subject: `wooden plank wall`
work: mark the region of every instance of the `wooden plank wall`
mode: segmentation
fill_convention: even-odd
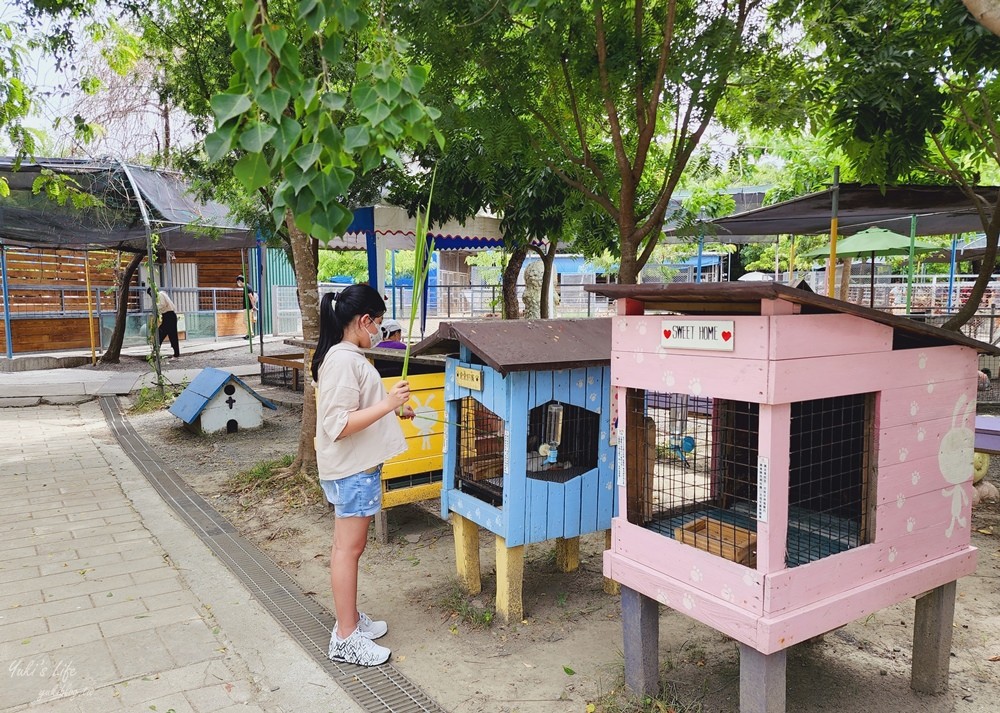
[[[12,342],[16,353],[23,353],[35,351],[53,351],[65,349],[90,349],[88,318],[50,319],[28,319],[11,321]],[[7,349],[5,331],[0,327],[0,352]],[[98,326],[95,318],[95,335]]]
[[[218,293],[214,309],[219,310],[243,310],[242,296],[236,290],[236,277],[242,273],[241,251],[235,250],[218,251],[188,252],[176,252],[173,256],[176,263],[194,263],[198,265],[198,288],[232,288],[232,293]],[[199,293],[199,311],[213,311],[211,293]],[[245,326],[236,331],[220,331],[220,334],[230,334],[245,333]],[[251,284],[255,285],[255,278],[251,278]]]
[[[114,266],[116,258],[123,269],[130,255],[109,251],[22,250],[12,249],[6,252],[12,320],[12,339],[15,353],[85,348],[90,346],[88,320],[84,318],[55,318],[49,315],[77,312],[86,314],[88,307],[85,291],[86,279],[86,266],[89,261],[91,287],[100,289],[100,310],[106,314],[115,310],[114,295],[108,290],[115,282]],[[234,310],[232,315],[221,315],[220,335],[244,334],[246,330],[242,298],[236,288],[235,279],[243,270],[240,250],[174,253],[176,262],[196,263],[198,267],[198,287],[232,288],[231,293],[220,294],[215,308],[219,311]],[[209,293],[200,296],[199,310],[211,311],[214,307]],[[0,349],[6,350],[4,330],[0,328]],[[0,312],[3,308],[2,294],[0,294]],[[137,305],[130,305],[130,309],[138,309]],[[74,288],[68,292],[62,292],[66,288]]]

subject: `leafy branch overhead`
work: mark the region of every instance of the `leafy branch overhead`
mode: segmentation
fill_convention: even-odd
[[[298,229],[324,242],[344,232],[352,218],[344,199],[358,173],[369,172],[387,160],[401,165],[397,149],[405,143],[425,144],[433,135],[440,145],[444,140],[433,124],[440,112],[423,104],[419,95],[429,75],[426,66],[405,64],[407,45],[367,12],[368,3],[358,0],[299,0],[294,30],[269,21],[264,0],[244,0],[242,9],[229,15],[227,25],[235,50],[232,56],[234,72],[229,88],[211,99],[216,128],[206,139],[204,148],[214,162],[234,151],[240,156],[233,170],[236,177],[249,191],[267,190],[273,193],[272,215],[279,225],[290,212]],[[372,40],[362,58],[352,51],[355,38],[364,31]]]

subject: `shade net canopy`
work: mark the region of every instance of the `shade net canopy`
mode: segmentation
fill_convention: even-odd
[[[878,227],[906,235],[910,235],[912,217],[916,216],[916,235],[945,235],[969,232],[981,232],[983,227],[979,214],[969,198],[957,186],[923,186],[911,185],[886,187],[884,193],[877,185],[841,184],[838,189],[838,234],[851,235],[871,227]],[[762,236],[795,235],[816,235],[830,233],[833,191],[829,189],[786,201],[718,219],[705,224],[705,235],[715,241],[736,243],[759,242]],[[1000,187],[984,186],[976,189],[976,193],[986,202],[988,213],[996,200]]]
[[[13,159],[0,156],[0,178],[6,179],[11,195],[0,199],[0,245],[21,247],[78,250],[107,249],[141,252],[147,249],[147,217],[150,230],[158,235],[161,248],[171,251],[196,251],[246,248],[255,246],[255,233],[230,216],[227,208],[219,203],[199,200],[188,182],[178,173],[109,160],[71,159],[38,159],[32,163],[24,162],[16,170]],[[67,200],[63,206],[43,193],[35,194],[32,186],[47,172],[63,178],[77,191],[96,198],[100,204],[80,207]]]

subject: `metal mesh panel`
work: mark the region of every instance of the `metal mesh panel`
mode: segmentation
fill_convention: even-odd
[[[553,400],[530,410],[529,415],[527,466],[527,477],[539,480],[562,483],[597,467],[599,435],[599,415],[584,408],[558,402]]]
[[[628,519],[647,528],[749,567],[755,565],[758,432],[759,409],[758,404],[688,396],[684,394],[634,391],[628,394],[626,470],[628,482]]]
[[[504,423],[502,418],[471,397],[465,397],[459,401],[459,448],[456,463],[456,483],[459,490],[467,492],[488,503],[498,505],[502,502],[504,465],[503,461],[504,445]]]
[[[669,393],[630,391],[627,396],[626,447],[627,509],[629,521],[711,553],[750,566],[755,566],[756,538],[759,408],[758,404]],[[872,393],[791,403],[788,530],[786,542],[786,566],[793,567],[865,544],[874,530],[873,497],[875,458],[871,423],[875,400]]]
[[[789,492],[789,517],[786,564],[792,567],[855,547],[868,541],[867,534],[873,525],[868,508],[870,500],[868,490],[874,479],[868,476],[876,464],[872,454],[871,421],[874,399],[869,393],[792,403],[791,410]]]

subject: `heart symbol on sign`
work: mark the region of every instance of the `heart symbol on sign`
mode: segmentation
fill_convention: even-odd
[[[723,340],[728,342],[731,338],[732,337],[732,333],[728,331],[723,331],[721,334]]]
[[[671,337],[672,331],[670,330],[665,329],[664,331],[663,329],[663,334],[664,338],[668,339]]]

